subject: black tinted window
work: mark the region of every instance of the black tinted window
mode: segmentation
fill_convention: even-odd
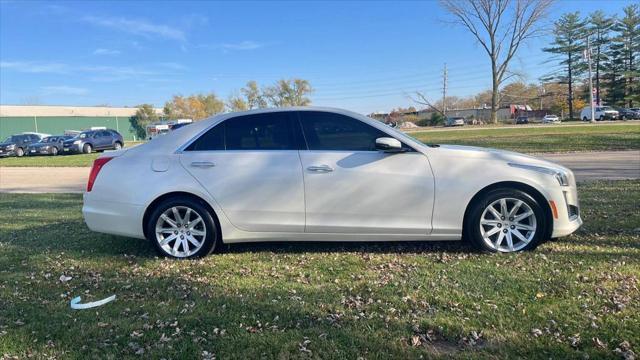
[[[225,150],[224,137],[224,123],[220,124],[209,130],[186,148],[186,151],[197,151],[220,150]]]
[[[335,113],[303,111],[299,113],[305,137],[309,150],[332,150],[355,151],[375,151],[375,140],[380,137],[389,137],[385,133],[373,127],[353,118]]]
[[[290,117],[293,112],[283,112],[281,113],[268,113],[242,116],[229,119],[224,122],[225,128],[226,150],[288,150],[295,149],[290,122]]]

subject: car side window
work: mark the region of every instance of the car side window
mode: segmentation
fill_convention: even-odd
[[[106,137],[110,137],[113,135],[108,131],[102,131],[101,134],[102,136]]]
[[[376,151],[375,140],[381,137],[390,137],[387,134],[363,122],[344,115],[327,112],[307,111],[299,111],[303,131],[309,150],[326,150],[349,151]]]
[[[292,112],[273,112],[259,114],[240,116],[229,119],[224,122],[225,128],[225,138],[226,150],[292,150],[296,149],[291,123],[290,119]]]
[[[206,151],[221,150],[225,150],[224,135],[224,123],[217,125],[213,128],[209,130],[204,134],[197,139],[186,148],[185,151]]]

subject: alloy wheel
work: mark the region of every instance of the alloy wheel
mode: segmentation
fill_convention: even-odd
[[[483,212],[480,218],[480,229],[483,240],[488,246],[497,251],[504,252],[513,252],[521,250],[531,242],[536,234],[537,224],[535,213],[529,205],[522,200],[514,198],[501,198],[488,205]]]
[[[206,234],[206,226],[201,215],[191,208],[184,206],[174,206],[164,211],[157,219],[155,229],[155,237],[160,247],[167,254],[181,258],[188,257],[194,254],[200,250],[205,242]]]

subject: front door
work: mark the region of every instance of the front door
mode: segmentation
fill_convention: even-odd
[[[434,185],[433,176],[426,156],[404,145],[407,151],[402,153],[387,153],[375,150],[375,138],[390,136],[362,121],[344,115],[318,111],[300,111],[299,115],[308,149],[300,151],[304,177],[306,209],[306,232],[313,233],[400,234],[427,235],[431,229],[431,219],[434,196]]]
[[[296,140],[292,130],[292,122],[293,112],[273,112],[231,118],[217,125],[187,147],[181,154],[181,163],[206,189],[220,206],[228,219],[239,229],[254,232],[304,232],[305,215],[304,210],[304,193],[302,169]]]

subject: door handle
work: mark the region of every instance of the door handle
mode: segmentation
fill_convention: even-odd
[[[332,170],[334,169],[327,165],[319,165],[315,166],[310,166],[306,169],[311,172],[322,173],[326,173],[334,171]]]
[[[211,162],[201,161],[195,161],[197,162],[192,162],[190,165],[193,167],[207,168],[216,166],[215,165],[215,164]]]

